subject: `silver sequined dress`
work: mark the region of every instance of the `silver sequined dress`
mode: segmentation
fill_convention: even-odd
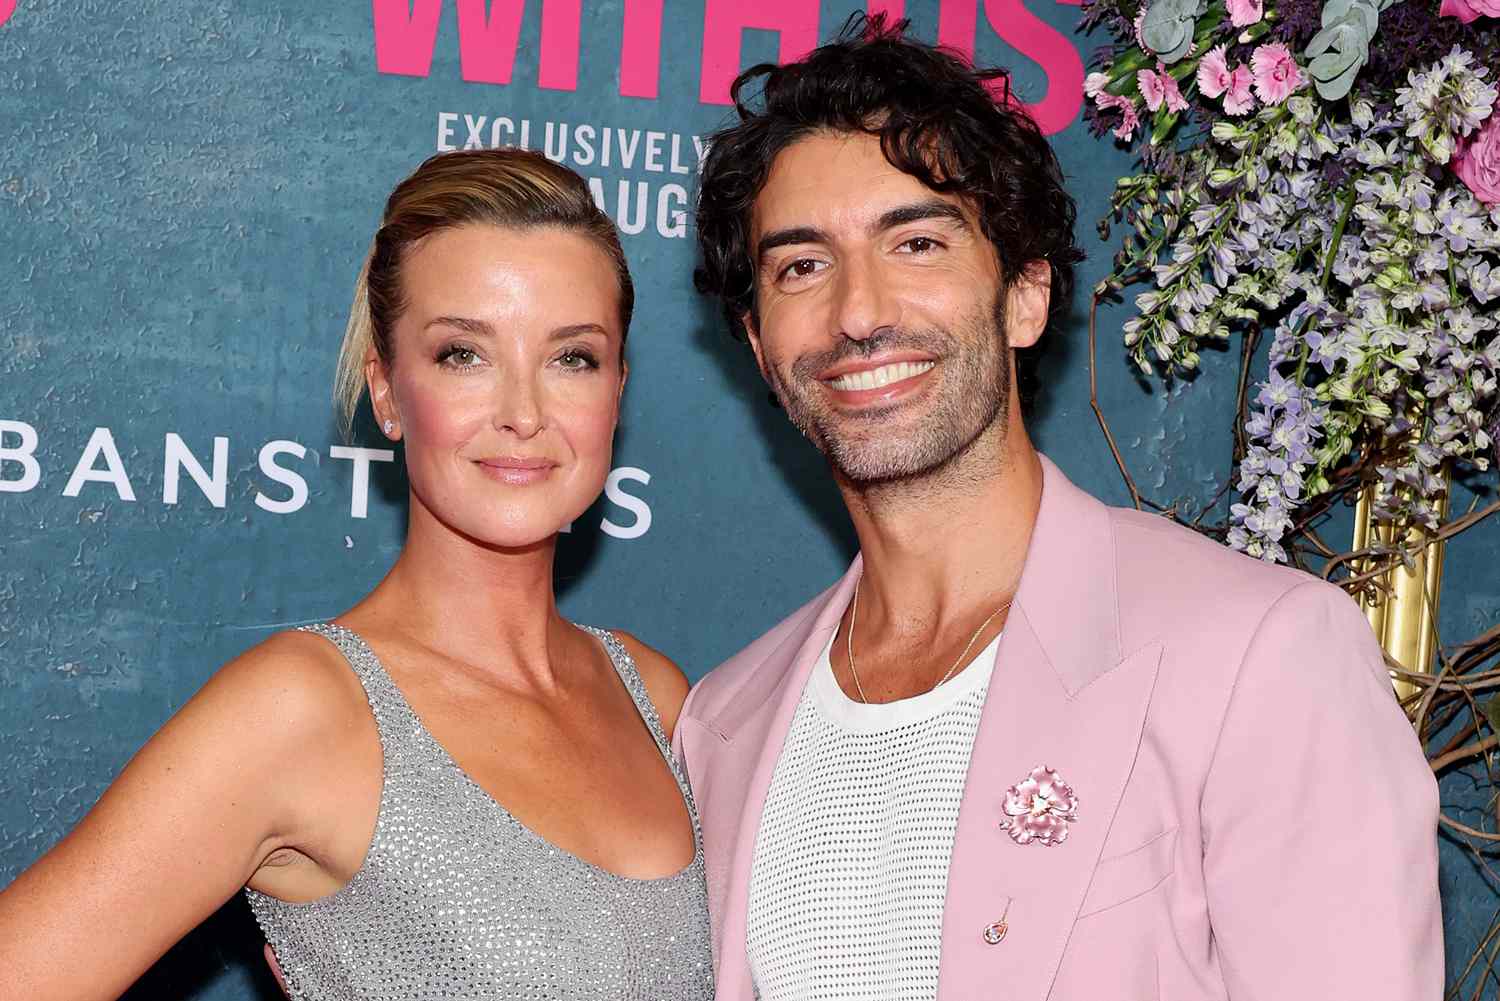
[[[655,880],[617,876],[556,847],[520,823],[465,774],[419,720],[367,644],[351,630],[329,624],[306,628],[338,645],[363,685],[376,721],[384,755],[384,781],[373,838],[362,866],[347,885],[330,896],[309,903],[289,903],[246,889],[250,905],[285,974],[293,1001],[467,1001],[477,999],[708,1001],[713,992],[702,840],[692,796],[631,658],[610,632],[588,630],[600,639],[682,790],[694,826],[695,856],[682,872]]]

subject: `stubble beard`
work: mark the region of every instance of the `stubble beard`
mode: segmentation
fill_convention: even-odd
[[[863,341],[842,340],[834,349],[797,358],[788,374],[770,366],[772,388],[793,424],[823,453],[839,476],[857,488],[920,483],[956,471],[962,457],[990,430],[994,439],[1003,443],[1008,432],[1010,393],[1010,354],[1005,331],[1003,294],[998,294],[988,310],[978,309],[963,321],[959,336],[938,327],[923,331],[892,330],[881,332]],[[816,375],[835,364],[890,350],[910,349],[929,353],[939,360],[937,396],[921,407],[906,402],[865,410],[854,416],[840,413],[829,405]]]

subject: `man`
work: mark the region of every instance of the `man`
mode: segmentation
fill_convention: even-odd
[[[1051,149],[1021,110],[988,94],[983,73],[870,19],[794,65],[750,69],[734,86],[740,122],[716,136],[704,167],[699,208],[700,289],[718,295],[788,417],[825,455],[859,537],[861,555],[841,580],[705,678],[688,699],[675,736],[702,814],[720,999],[1004,999],[1008,1001],[1173,999],[1418,1001],[1441,996],[1441,928],[1436,883],[1436,784],[1390,690],[1379,649],[1357,607],[1334,586],[1233,553],[1158,517],[1109,508],[1071,485],[1030,443],[1018,403],[1015,352],[1033,346],[1064,307],[1074,262],[1073,208]],[[756,111],[746,94],[757,80],[763,96]]]

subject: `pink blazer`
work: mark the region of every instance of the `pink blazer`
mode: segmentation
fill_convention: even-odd
[[[1020,588],[1009,617],[971,759],[951,862],[942,935],[939,1001],[1146,1001],[1334,1001],[1435,1001],[1442,996],[1443,961],[1436,860],[1437,787],[1413,733],[1395,702],[1378,647],[1358,607],[1337,588],[1292,570],[1259,564],[1155,516],[1103,506],[1045,461],[1044,492]],[[748,882],[759,821],[777,758],[810,670],[849,601],[860,560],[840,581],[702,680],[688,698],[673,741],[689,772],[702,821],[720,1001],[752,1001],[745,946]],[[1065,843],[1018,845],[999,827],[1006,790],[1039,764],[1055,769],[1075,790],[1080,806]],[[983,932],[1004,914],[1009,932],[992,945]]]

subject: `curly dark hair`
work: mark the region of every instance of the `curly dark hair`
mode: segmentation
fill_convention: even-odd
[[[694,273],[698,292],[719,297],[731,334],[743,339],[742,317],[756,310],[755,268],[750,242],[751,212],[779,153],[815,131],[859,132],[878,137],[888,162],[936,191],[956,194],[971,202],[998,257],[1006,289],[1031,261],[1046,260],[1051,268],[1051,324],[1069,308],[1075,264],[1085,256],[1074,240],[1075,204],[1064,188],[1060,163],[1035,122],[1011,97],[1007,70],[976,68],[960,54],[904,37],[909,22],[859,12],[850,17],[836,38],[793,64],[759,64],[739,74],[730,91],[739,121],[711,135],[695,210],[701,263]],[[1035,352],[1019,351],[1016,369],[1023,401],[1029,400],[1035,385]],[[762,110],[750,107],[749,90],[759,80]]]

